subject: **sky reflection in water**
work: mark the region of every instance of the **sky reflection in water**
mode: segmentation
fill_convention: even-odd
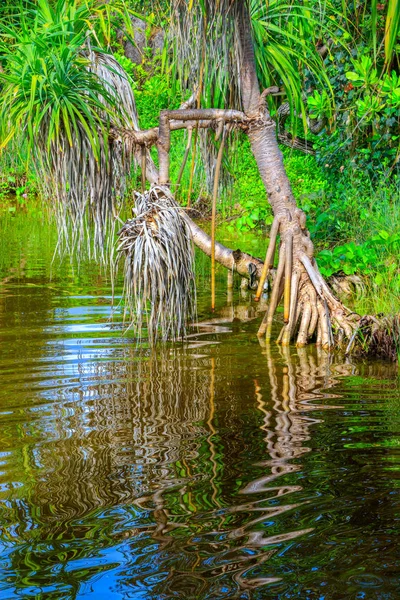
[[[200,324],[187,344],[153,352],[120,335],[119,326],[109,327],[109,284],[91,265],[83,265],[77,276],[67,266],[48,273],[50,242],[44,251],[39,232],[24,256],[24,234],[3,250],[0,274],[0,598],[105,598],[109,599],[230,598],[400,598],[399,532],[400,398],[396,367],[379,363],[355,364],[312,350],[262,348],[256,339],[255,309],[235,292],[235,307],[226,305],[225,289],[220,284],[218,313],[207,318],[207,289],[200,298]]]

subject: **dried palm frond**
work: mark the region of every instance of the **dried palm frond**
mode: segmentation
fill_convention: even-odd
[[[134,148],[127,147],[110,135],[110,129],[121,127],[138,129],[134,97],[128,77],[115,59],[101,51],[95,31],[90,22],[104,25],[111,9],[108,3],[100,4],[95,0],[84,2],[77,0],[42,0],[38,3],[29,2],[21,14],[21,21],[8,18],[6,12],[0,19],[0,48],[4,67],[0,73],[2,96],[0,104],[0,148],[6,146],[17,133],[27,145],[28,157],[32,157],[49,204],[55,211],[60,235],[58,248],[78,253],[88,247],[90,253],[104,259],[107,255],[107,247],[113,236],[114,218],[121,207],[126,177],[130,170]],[[97,43],[96,49],[91,49],[90,38]]]
[[[119,233],[118,254],[117,262],[123,257],[124,263],[124,288],[123,293],[124,317],[129,319],[130,325],[139,337],[144,326],[147,328],[149,342],[153,346],[161,336],[162,341],[184,339],[187,322],[195,317],[196,307],[194,269],[194,259],[190,231],[186,222],[180,214],[178,205],[167,188],[153,187],[149,192],[135,194],[135,217],[127,221]]]
[[[134,95],[126,75],[122,68],[112,56],[90,50],[86,54],[88,69],[98,83],[97,95],[99,118],[96,129],[89,132],[82,122],[78,122],[72,134],[72,144],[63,130],[50,147],[50,155],[44,147],[40,155],[45,158],[38,162],[40,172],[45,173],[44,184],[48,196],[55,198],[57,223],[60,234],[59,239],[59,248],[79,254],[81,250],[86,248],[89,254],[105,261],[109,253],[109,242],[113,243],[115,231],[115,217],[121,209],[126,185],[126,177],[130,172],[135,149],[109,137],[108,131],[110,127],[120,127],[138,129],[138,123]],[[94,152],[93,138],[98,146]]]
[[[198,86],[207,106],[219,107],[231,105],[239,106],[239,97],[235,83],[238,75],[237,54],[238,50],[236,33],[233,24],[233,15],[239,3],[234,0],[221,0],[217,2],[210,0],[202,2],[191,2],[187,0],[174,0],[172,4],[172,14],[170,35],[174,51],[174,65],[184,86],[191,90]]]

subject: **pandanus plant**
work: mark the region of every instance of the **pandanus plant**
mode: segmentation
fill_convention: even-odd
[[[150,341],[156,342],[160,325],[163,339],[184,336],[187,317],[193,313],[193,271],[190,239],[214,260],[246,277],[250,274],[258,280],[257,299],[268,275],[279,239],[279,257],[268,308],[259,333],[271,338],[272,318],[283,295],[285,324],[279,336],[281,344],[288,344],[296,332],[298,345],[303,346],[315,334],[317,343],[326,348],[333,346],[333,334],[353,342],[359,319],[334,296],[320,274],[313,256],[313,246],[306,228],[304,213],[297,207],[284,167],[277,140],[276,126],[267,107],[268,96],[278,89],[272,85],[261,91],[259,81],[268,66],[280,67],[282,81],[299,57],[289,45],[294,36],[292,31],[282,40],[276,40],[279,51],[269,47],[267,63],[259,43],[269,43],[252,28],[252,16],[262,3],[255,0],[172,0],[172,14],[179,51],[176,55],[186,84],[197,87],[196,97],[176,111],[161,111],[158,127],[144,131],[139,130],[131,87],[128,78],[112,58],[93,45],[93,38],[97,43],[95,22],[103,23],[100,3],[93,0],[39,0],[28,5],[19,27],[0,26],[5,70],[1,74],[3,93],[0,112],[3,147],[18,131],[24,133],[51,198],[55,197],[60,217],[60,233],[67,237],[72,222],[72,244],[79,243],[83,229],[91,234],[90,223],[95,223],[95,246],[102,249],[110,236],[106,224],[114,223],[118,207],[116,199],[122,190],[132,159],[141,164],[143,179],[150,181],[151,189],[136,195],[134,218],[124,225],[119,236],[119,249],[125,260],[125,282],[134,325],[142,326],[142,314],[150,308],[147,323]],[[178,129],[215,131],[225,144],[228,130],[238,129],[248,136],[274,216],[265,262],[219,244],[190,219],[174,200],[169,171],[171,132]],[[201,107],[209,83],[219,86],[219,107]],[[158,168],[154,163],[149,151],[154,144],[158,151]],[[300,91],[294,102],[296,110],[302,111]],[[319,57],[312,53],[305,59],[311,66]],[[116,10],[115,4],[104,3],[104,11]],[[214,187],[214,201],[218,190],[217,178]]]
[[[110,143],[110,129],[116,127],[137,127],[135,103],[130,86],[126,84],[126,75],[113,57],[101,49],[110,33],[111,6],[105,2],[73,0],[38,0],[34,2],[25,0],[18,6],[3,8],[0,13],[0,51],[3,68],[0,74],[2,90],[0,109],[1,149],[16,137],[26,145],[28,159],[32,158],[47,197],[56,205],[60,238],[69,250],[81,246],[82,230],[94,224],[92,249],[103,251],[107,238],[106,233],[118,209],[118,197],[122,197],[124,189],[124,174],[129,166],[124,160],[119,145]],[[116,5],[113,10],[122,17],[126,13]]]
[[[344,337],[351,339],[359,317],[351,313],[332,293],[320,273],[313,256],[313,245],[307,230],[305,214],[297,207],[284,166],[276,135],[276,124],[272,119],[266,103],[267,96],[276,88],[260,89],[251,23],[251,2],[234,0],[206,1],[196,3],[176,0],[173,5],[176,28],[175,37],[179,42],[179,60],[188,81],[199,85],[199,95],[202,91],[204,73],[215,73],[222,87],[220,71],[226,72],[225,79],[231,91],[225,98],[238,104],[233,108],[200,108],[161,112],[158,130],[134,135],[137,143],[157,143],[160,169],[154,182],[168,190],[170,185],[169,170],[169,155],[171,143],[171,131],[180,128],[216,128],[219,135],[226,127],[238,128],[248,136],[274,216],[268,248],[264,264],[238,252],[233,252],[215,245],[214,237],[210,240],[190,222],[193,239],[216,260],[244,275],[248,273],[249,263],[253,264],[259,283],[257,294],[258,299],[272,263],[279,235],[279,258],[268,310],[258,333],[270,339],[274,314],[283,295],[285,326],[278,337],[282,344],[288,344],[294,335],[298,322],[297,344],[303,346],[316,333],[317,343],[328,349],[333,345],[333,327]],[[197,52],[189,43],[188,32],[196,32]]]

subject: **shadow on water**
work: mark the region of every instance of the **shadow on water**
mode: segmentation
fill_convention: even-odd
[[[49,279],[47,253],[28,249],[22,260],[17,244],[1,271],[0,300],[0,598],[214,599],[221,598],[400,598],[398,533],[400,514],[400,397],[396,368],[382,363],[358,363],[311,348],[304,350],[260,346],[255,335],[258,314],[248,298],[223,306],[224,294],[220,289],[220,310],[212,317],[202,318],[187,345],[151,351],[134,343],[109,324],[109,283],[87,264],[77,276],[65,267]]]

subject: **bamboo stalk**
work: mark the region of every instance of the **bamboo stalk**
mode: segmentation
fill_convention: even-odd
[[[270,270],[273,265],[277,235],[279,230],[280,220],[276,217],[275,217],[271,227],[269,243],[264,264],[258,286],[256,294],[254,299],[257,303],[259,301],[262,294],[265,282]]]
[[[184,156],[180,169],[176,183],[176,188],[178,188],[180,184],[181,180],[187,161],[191,146],[192,140],[193,129],[189,127],[188,132],[188,138]]]
[[[293,235],[290,230],[287,235],[286,244],[285,274],[284,295],[284,322],[287,324],[289,320],[290,303],[291,293],[291,279],[292,275],[293,255]]]
[[[215,311],[215,239],[216,217],[216,205],[217,201],[219,180],[225,141],[225,132],[223,134],[217,157],[214,179],[212,206],[211,238],[211,310]]]
[[[190,208],[191,204],[191,196],[193,187],[193,183],[195,163],[196,157],[197,147],[198,129],[197,125],[194,134],[194,140],[192,154],[191,167],[190,172],[189,185],[187,199],[187,207]]]

